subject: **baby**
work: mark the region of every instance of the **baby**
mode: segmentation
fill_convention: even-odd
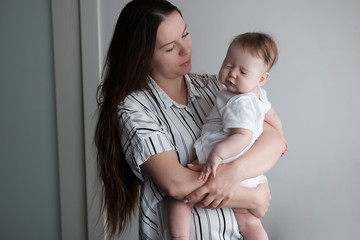
[[[203,127],[201,135],[194,145],[199,162],[206,164],[198,179],[206,181],[210,175],[216,177],[216,170],[219,164],[226,163],[233,161],[249,149],[262,133],[264,120],[271,125],[283,135],[281,120],[276,113],[267,98],[265,90],[261,88],[266,82],[270,76],[269,71],[277,59],[278,55],[277,47],[274,41],[269,35],[262,33],[244,33],[234,38],[229,47],[225,58],[219,72],[219,80],[226,87],[218,92],[215,106]],[[169,216],[170,232],[173,239],[188,239],[190,226],[190,210],[188,206],[180,201],[169,200]],[[269,239],[258,218],[253,215],[246,209],[233,209],[240,231],[246,240],[255,240]],[[254,178],[244,180],[240,185],[251,188],[267,181],[266,176],[262,175]]]

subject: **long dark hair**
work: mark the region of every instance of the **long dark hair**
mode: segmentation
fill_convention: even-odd
[[[97,149],[97,161],[99,177],[102,183],[102,213],[105,209],[106,217],[106,227],[107,233],[111,236],[121,233],[131,218],[137,205],[139,194],[139,183],[126,162],[121,146],[120,138],[121,128],[117,120],[117,106],[122,101],[132,92],[147,88],[147,76],[149,72],[155,46],[157,30],[164,17],[175,11],[180,12],[175,6],[164,0],[133,0],[124,7],[118,19],[108,51],[103,73],[103,83],[98,87],[97,97],[99,116],[95,132],[95,142]]]

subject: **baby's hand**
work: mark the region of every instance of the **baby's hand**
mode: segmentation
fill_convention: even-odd
[[[217,168],[222,162],[221,158],[220,158],[216,156],[209,156],[209,157],[205,166],[201,173],[200,172],[199,180],[204,180],[202,181],[206,182],[211,173],[214,178],[216,175],[216,170]]]

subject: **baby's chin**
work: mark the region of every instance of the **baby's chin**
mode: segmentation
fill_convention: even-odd
[[[238,90],[235,85],[225,85],[225,88],[228,92],[236,94],[240,93]]]

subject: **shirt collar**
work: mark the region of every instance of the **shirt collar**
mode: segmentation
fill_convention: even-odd
[[[150,75],[148,75],[149,85],[149,86],[152,92],[153,90],[154,96],[157,100],[164,108],[168,108],[172,106],[174,106],[178,108],[184,108],[187,106],[178,103],[172,100],[160,87]],[[189,76],[187,74],[183,77],[185,77],[185,81],[188,89],[188,93],[189,103],[194,101],[196,98],[200,97],[200,95],[196,88],[192,83]]]

